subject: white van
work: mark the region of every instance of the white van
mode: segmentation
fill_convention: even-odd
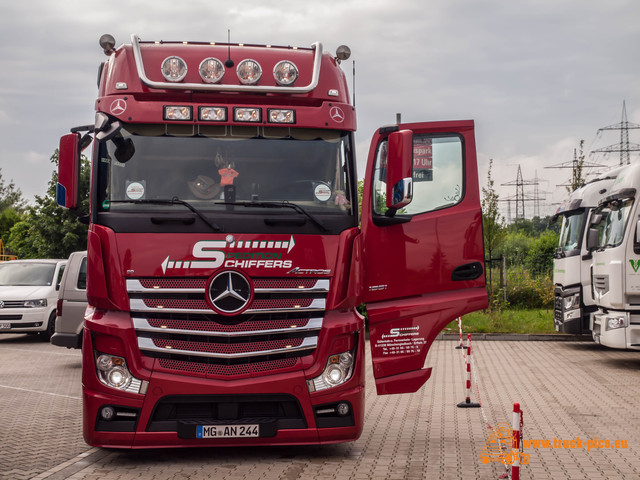
[[[59,286],[67,261],[60,259],[40,259],[36,260],[14,260],[0,263],[0,333],[39,333],[43,340],[49,341],[55,327],[56,307]]]
[[[55,332],[51,338],[51,344],[69,348],[81,348],[85,310],[88,304],[86,294],[87,262],[87,251],[72,252],[68,260],[67,266],[63,275],[58,295],[57,310],[57,315],[55,323]]]

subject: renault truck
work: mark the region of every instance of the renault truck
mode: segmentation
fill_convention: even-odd
[[[562,219],[558,246],[554,254],[553,280],[554,284],[554,322],[556,331],[569,334],[590,335],[590,316],[597,309],[592,295],[591,276],[592,252],[588,249],[586,240],[593,211],[598,207],[600,201],[608,194],[619,169],[615,168],[598,176],[584,186],[573,191],[558,209],[551,221]]]
[[[100,43],[108,58],[99,68],[95,123],[72,128],[60,139],[57,199],[61,206],[77,210],[80,151],[92,144],[90,214],[82,219],[89,225],[86,268],[88,309],[85,314],[82,344],[83,432],[86,441],[93,446],[124,448],[317,444],[352,441],[361,435],[364,418],[365,348],[369,348],[378,395],[416,392],[432,374],[424,362],[434,338],[453,319],[486,306],[482,228],[474,129],[472,120],[405,123],[383,126],[373,133],[364,179],[362,213],[359,217],[355,149],[356,114],[341,66],[351,51],[341,46],[333,56],[318,42],[306,47],[179,41],[143,41],[136,35],[116,49],[113,37],[104,34]]]
[[[640,220],[637,197],[640,187],[640,164],[634,163],[624,167],[619,171],[608,195],[601,200],[592,220],[589,235],[588,245],[593,252],[592,267],[592,282],[593,294],[597,310],[591,314],[591,328],[594,341],[605,346],[619,349],[640,350]]]

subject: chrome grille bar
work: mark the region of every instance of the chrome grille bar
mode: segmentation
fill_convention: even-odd
[[[193,335],[213,337],[237,337],[261,335],[284,334],[307,332],[317,331],[321,329],[323,322],[323,318],[310,318],[308,322],[305,326],[297,327],[246,331],[232,332],[207,331],[199,330],[192,330],[172,328],[161,328],[151,326],[146,318],[138,317],[132,317],[134,329],[139,332],[144,332],[168,334],[179,335]]]
[[[218,353],[182,350],[171,348],[165,348],[156,346],[151,338],[143,337],[138,337],[138,348],[142,351],[152,352],[166,354],[192,356],[223,359],[254,357],[272,355],[309,350],[317,348],[318,336],[312,337],[305,337],[301,345],[293,347],[259,351],[243,352],[226,354]]]

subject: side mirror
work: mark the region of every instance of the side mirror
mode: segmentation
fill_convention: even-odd
[[[599,230],[596,228],[589,228],[587,235],[587,250],[591,251],[597,248],[599,244]]]
[[[386,205],[393,214],[399,209],[407,205],[412,201],[413,193],[412,175],[413,169],[413,132],[409,130],[401,130],[390,134],[388,140],[387,176],[386,183]]]
[[[79,203],[78,199],[79,193],[78,188],[79,184],[80,164],[80,133],[71,133],[61,137],[59,146],[58,181],[56,191],[56,198],[58,205],[70,209],[77,209]]]

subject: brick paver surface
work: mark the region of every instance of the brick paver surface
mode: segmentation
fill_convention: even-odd
[[[578,438],[585,443],[582,448],[526,448],[531,464],[521,467],[521,479],[640,479],[640,352],[613,351],[590,343],[494,341],[478,341],[473,344],[479,390],[473,388],[472,401],[482,401],[484,409],[458,409],[455,405],[465,399],[465,369],[461,354],[452,341],[435,341],[426,363],[434,368],[430,381],[416,394],[378,397],[368,368],[366,421],[362,437],[354,443],[328,446],[120,451],[92,448],[83,443],[81,432],[80,352],[55,347],[27,336],[7,335],[0,337],[0,478],[75,479],[288,479],[497,479],[505,470],[501,463],[482,464],[479,459],[489,433],[482,411],[491,424],[510,423],[513,402],[519,402],[524,412],[524,440],[574,441]],[[626,448],[594,448],[599,440],[626,440]]]

